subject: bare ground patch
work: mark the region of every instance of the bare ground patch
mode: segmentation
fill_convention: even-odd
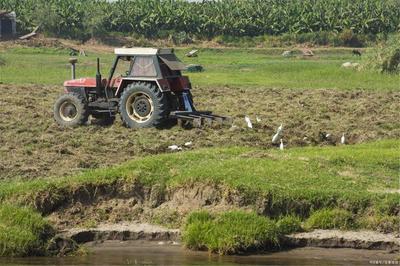
[[[59,86],[26,86],[0,85],[1,98],[0,103],[0,176],[3,180],[17,177],[30,178],[65,175],[81,170],[106,166],[147,155],[168,152],[167,147],[172,144],[182,145],[188,141],[193,141],[193,146],[186,149],[194,149],[202,147],[243,145],[272,148],[271,138],[278,126],[283,122],[284,128],[283,141],[287,147],[314,145],[337,145],[341,134],[345,132],[348,144],[352,144],[385,138],[400,138],[400,123],[398,116],[400,92],[342,91],[328,90],[252,89],[214,88],[197,88],[193,90],[196,104],[199,110],[209,109],[216,113],[233,117],[236,128],[209,128],[185,130],[176,126],[169,129],[160,130],[154,129],[131,130],[122,126],[120,120],[110,127],[95,125],[89,125],[73,129],[62,129],[53,121],[52,110],[54,101],[63,90]],[[254,124],[254,130],[245,128],[244,115],[249,115]],[[333,136],[327,139],[324,137],[328,132]],[[256,123],[256,116],[263,121]]]

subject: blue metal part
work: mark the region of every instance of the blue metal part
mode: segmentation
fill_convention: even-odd
[[[189,94],[189,92],[183,92],[182,95],[184,103],[185,111],[190,112],[196,112],[195,108],[194,108],[192,99]]]

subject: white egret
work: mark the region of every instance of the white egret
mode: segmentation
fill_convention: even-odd
[[[182,150],[182,148],[176,145],[170,145],[172,146],[168,146],[168,150],[169,149],[172,151],[178,151]]]
[[[283,129],[283,124],[281,124],[278,128],[276,133],[272,138],[272,143],[276,143],[278,140],[280,136]]]
[[[190,142],[187,142],[183,145],[187,147],[188,147],[192,145],[193,144],[192,141],[188,141]]]
[[[252,122],[251,121],[249,117],[247,116],[245,116],[245,122],[247,123],[247,127],[249,128],[253,128]]]
[[[284,150],[284,146],[283,141],[284,140],[280,139],[280,147],[279,145],[280,150]]]

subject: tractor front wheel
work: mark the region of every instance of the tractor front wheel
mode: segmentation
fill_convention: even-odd
[[[54,106],[54,117],[56,121],[60,126],[67,127],[75,127],[79,125],[85,124],[88,120],[88,116],[87,105],[84,100],[79,94],[73,93],[68,93],[61,96],[56,102]]]
[[[167,120],[169,113],[167,95],[163,93],[155,85],[148,83],[141,82],[137,83],[133,83],[127,86],[120,99],[119,109],[123,123],[128,127],[132,128],[155,127],[160,127]]]

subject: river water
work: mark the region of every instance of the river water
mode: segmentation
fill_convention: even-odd
[[[161,245],[157,243],[141,242],[119,242],[113,241],[94,246],[88,246],[88,254],[84,256],[66,257],[38,257],[16,258],[0,258],[0,265],[312,265],[376,265],[379,260],[383,264],[393,263],[398,254],[390,253],[383,251],[344,249],[302,248],[263,254],[243,256],[225,256],[211,255],[206,252],[196,252],[185,250],[181,246]]]

